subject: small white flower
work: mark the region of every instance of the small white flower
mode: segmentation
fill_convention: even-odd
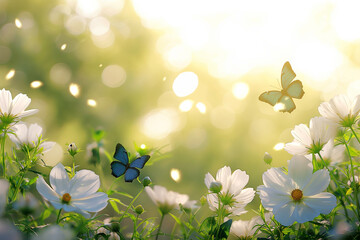
[[[99,212],[107,206],[108,198],[107,194],[102,192],[97,192],[100,186],[99,176],[92,171],[88,170],[79,170],[72,179],[70,179],[63,165],[59,162],[51,171],[49,175],[51,187],[47,184],[42,176],[39,176],[37,180],[36,187],[39,193],[57,209],[63,209],[68,212],[76,212],[90,218],[89,212]]]
[[[18,194],[17,200],[16,201],[13,205],[14,209],[19,210],[23,212],[32,213],[37,208],[39,204],[37,199],[29,192],[27,194],[26,192],[25,198],[22,194]]]
[[[336,197],[332,194],[327,192],[323,192],[328,186],[330,182],[330,178],[328,170],[324,169],[319,170],[313,173],[313,167],[310,161],[303,156],[293,156],[293,158],[289,161],[288,174],[286,174],[279,168],[271,168],[263,174],[263,179],[264,185],[259,186],[257,189],[261,199],[261,202],[266,209],[273,212],[275,219],[283,225],[288,226],[292,225],[295,221],[299,223],[303,223],[312,220],[320,214],[328,214],[336,205]]]
[[[14,133],[9,134],[10,139],[16,144],[18,148],[22,148],[25,144],[32,148],[36,147],[38,144],[43,153],[49,151],[55,144],[55,142],[47,141],[43,141],[39,144],[40,139],[41,142],[42,133],[43,129],[37,124],[30,124],[29,127],[25,124],[23,123],[19,123],[12,127],[12,129]]]
[[[319,152],[323,159],[326,160],[330,161],[331,164],[342,162],[345,156],[345,147],[344,145],[340,145],[334,146],[334,140],[332,139],[327,143],[325,144],[320,152]],[[304,156],[311,161],[312,161],[312,154],[310,154],[308,155]],[[320,158],[316,153],[316,156],[315,156],[318,161],[320,160]]]
[[[351,127],[356,121],[360,111],[360,95],[356,96],[353,100],[346,95],[337,95],[328,102],[321,103],[318,109],[319,113],[324,117],[342,126],[347,127]]]
[[[74,233],[70,229],[61,227],[58,225],[53,225],[46,227],[39,232],[39,234],[37,234],[31,239],[34,240],[49,240],[47,239],[56,240],[70,240],[74,239]]]
[[[3,88],[0,92],[0,119],[4,122],[8,124],[14,121],[17,121],[23,117],[25,117],[36,113],[39,110],[35,109],[29,110],[25,111],[25,110],[29,105],[31,101],[31,99],[24,94],[19,94],[13,99],[10,91],[6,90]]]
[[[8,181],[4,179],[0,179],[0,217],[2,216],[5,209],[6,204],[7,202],[7,198],[9,187],[9,183]]]
[[[260,225],[264,224],[264,223],[263,219],[259,216],[255,216],[257,217],[253,217],[251,220],[245,221],[241,220],[235,221],[233,221],[231,227],[230,232],[234,235],[239,238],[244,238],[246,239],[251,237],[255,234],[256,230],[260,227],[256,225]],[[270,222],[271,217],[273,213],[265,213],[265,221],[266,223]]]
[[[226,166],[220,169],[219,169],[216,175],[216,180],[209,172],[205,176],[205,184],[209,190],[209,194],[207,195],[207,199],[209,206],[212,211],[216,211],[219,205],[219,200],[217,194],[211,193],[210,188],[211,183],[216,181],[222,184],[222,188],[219,194],[223,197],[221,198],[228,200],[228,203],[224,204],[223,200],[221,203],[222,205],[226,205],[225,208],[233,215],[240,215],[247,212],[244,209],[247,204],[253,200],[255,192],[252,188],[248,188],[244,189],[249,180],[249,176],[245,172],[238,169],[231,173],[231,167]]]
[[[320,152],[325,144],[331,139],[335,137],[336,131],[336,126],[332,122],[328,120],[323,117],[315,117],[310,120],[310,127],[308,127],[304,124],[297,125],[291,132],[294,138],[294,141],[285,145],[285,150],[291,154],[296,155],[305,155]]]
[[[189,196],[185,194],[181,194],[176,192],[170,191],[169,191],[164,187],[157,185],[156,185],[152,188],[148,186],[144,188],[150,198],[159,209],[163,215],[167,214],[169,212],[174,208],[179,209],[179,204],[183,205],[188,202],[189,198]]]

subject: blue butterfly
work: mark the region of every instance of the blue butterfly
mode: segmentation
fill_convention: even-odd
[[[140,175],[140,171],[136,168],[138,168],[142,169],[146,163],[150,158],[150,156],[148,155],[144,155],[136,159],[130,163],[129,164],[129,159],[128,154],[125,148],[119,143],[116,145],[116,149],[113,157],[119,161],[114,161],[111,163],[112,175],[117,178],[125,174],[125,181],[127,182],[131,182],[135,179]]]

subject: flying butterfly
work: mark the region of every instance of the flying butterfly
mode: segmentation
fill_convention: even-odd
[[[292,98],[301,99],[304,94],[302,82],[299,80],[292,81],[295,79],[296,75],[293,70],[289,62],[286,62],[282,68],[281,77],[281,82],[282,90],[280,91],[272,90],[274,91],[267,91],[263,93],[259,96],[259,100],[268,103],[273,106],[276,111],[287,112],[291,113],[296,107],[294,102]]]
[[[127,182],[131,182],[135,179],[140,175],[140,171],[136,168],[138,168],[142,169],[146,163],[150,158],[150,156],[148,155],[144,155],[139,157],[130,163],[129,162],[129,157],[127,152],[125,148],[119,143],[116,146],[115,152],[113,157],[119,161],[114,161],[111,163],[112,175],[117,178],[123,175],[124,175],[125,181]]]

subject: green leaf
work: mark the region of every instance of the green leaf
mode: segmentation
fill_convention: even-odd
[[[346,193],[346,196],[351,195],[353,193],[353,189],[351,188],[349,188]]]
[[[49,209],[45,209],[42,213],[40,217],[40,220],[43,221],[49,217],[51,216],[52,211]]]
[[[231,226],[232,224],[232,219],[229,219],[229,220],[220,225],[220,228],[216,237],[216,239],[227,239],[229,235]]]
[[[200,231],[203,231],[209,234],[212,234],[213,231],[216,227],[216,221],[214,215],[213,217],[209,217],[205,219],[202,223],[200,227]]]
[[[122,214],[121,213],[116,203],[117,202],[112,199],[108,201],[110,202],[110,203],[115,212],[117,212],[118,214]]]

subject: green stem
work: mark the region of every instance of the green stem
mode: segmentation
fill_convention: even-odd
[[[75,176],[75,158],[76,157],[72,156],[73,160],[73,170],[72,168],[73,172],[73,176]]]
[[[357,139],[358,143],[360,143],[360,139],[358,137],[356,133],[352,127],[351,125],[350,128],[356,139]]]
[[[161,218],[158,229],[156,236],[156,240],[157,240],[159,235],[160,231],[164,218],[165,215],[163,214],[161,214]]]
[[[347,150],[347,152],[349,156],[351,171],[352,179],[354,187],[354,192],[355,198],[357,209],[357,216],[359,220],[360,218],[360,214],[359,210],[360,206],[358,196],[358,189],[357,185],[355,178],[355,173],[353,165],[353,163],[350,151],[346,142],[345,141],[345,146]]]
[[[171,232],[171,239],[174,239],[174,236],[173,236],[175,232],[177,225],[177,221],[175,221],[173,228]],[[183,215],[183,213],[182,213],[179,218],[180,221]]]
[[[121,217],[120,217],[119,222],[120,224],[122,220],[125,216],[125,215],[129,209],[132,205],[142,192],[144,190],[144,186],[140,191],[133,199],[126,209]]]
[[[60,217],[62,209],[63,208],[61,208],[58,213],[57,217],[56,224],[59,224]]]
[[[16,187],[11,199],[10,202],[11,203],[16,200],[17,195],[19,191],[21,185],[23,181],[26,171],[26,169],[24,169],[24,170],[20,176],[20,178],[16,185]]]
[[[134,235],[136,231],[137,233],[137,223],[139,215],[137,213],[136,218],[134,222],[134,226],[133,233],[131,239],[132,240],[134,239]]]
[[[6,180],[6,165],[5,148],[5,144],[7,133],[7,128],[5,128],[3,134],[1,141],[1,152],[3,163],[2,161],[3,169],[3,176]]]

